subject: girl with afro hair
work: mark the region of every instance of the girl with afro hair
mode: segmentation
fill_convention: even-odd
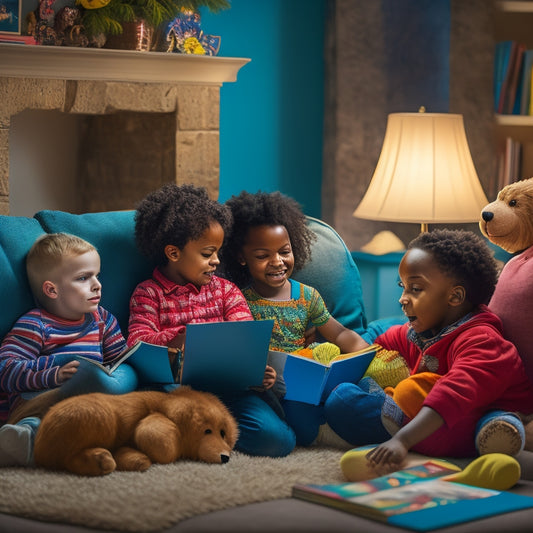
[[[297,202],[279,192],[268,193],[264,192],[250,193],[244,191],[227,200],[226,204],[231,210],[234,222],[222,252],[222,261],[225,275],[241,288],[255,319],[274,319],[274,326],[270,344],[271,349],[289,353],[301,351],[310,343],[316,330],[325,341],[334,345],[312,344],[313,357],[321,348],[333,348],[337,353],[352,353],[368,345],[358,334],[345,327],[330,314],[320,294],[315,288],[291,279],[292,274],[302,268],[311,257],[311,245],[316,237],[307,225],[306,217]],[[315,442],[324,423],[321,405],[313,406],[294,401],[283,400],[282,403],[287,420],[295,432],[298,445],[309,445]],[[323,427],[322,435],[330,429]]]
[[[150,194],[141,201],[135,213],[135,236],[137,248],[156,265],[151,278],[140,283],[131,295],[128,346],[140,341],[181,349],[184,342],[187,323],[215,322],[253,319],[245,299],[237,285],[214,274],[220,262],[218,254],[232,219],[230,209],[209,198],[206,190],[189,184],[183,185],[168,184]],[[291,452],[295,445],[295,435],[289,427],[258,393],[250,391],[239,395],[226,395],[222,398],[238,421],[240,433],[236,448],[251,455],[284,456]],[[272,388],[276,379],[276,371],[267,365],[263,383],[264,390]]]

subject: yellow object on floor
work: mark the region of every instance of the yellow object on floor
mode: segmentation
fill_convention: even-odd
[[[366,456],[371,449],[375,448],[375,444],[354,449],[345,453],[340,460],[340,464],[343,474],[348,481],[355,482],[364,481],[389,474],[395,471],[423,463],[429,460],[437,462],[448,468],[455,469],[458,473],[442,477],[443,480],[494,490],[507,490],[514,486],[520,479],[521,471],[518,461],[513,457],[499,453],[493,453],[480,456],[474,459],[463,469],[450,462],[410,452],[405,462],[397,468],[386,467],[376,468],[369,466]]]

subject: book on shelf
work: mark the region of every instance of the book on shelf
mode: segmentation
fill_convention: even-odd
[[[509,114],[520,114],[521,86],[521,77],[523,74],[523,59],[526,48],[524,44],[518,43],[516,47],[516,52],[513,65],[511,79],[510,77],[507,98],[505,105],[504,113]]]
[[[495,515],[522,509],[533,508],[533,498],[508,492],[480,488],[444,480],[446,476],[458,473],[439,461],[430,461],[367,481],[324,485],[310,484],[295,485],[292,490],[292,497],[338,509],[398,527],[419,531],[429,531]]]
[[[142,384],[174,385],[176,384],[189,385],[200,390],[215,392],[243,391],[251,387],[261,386],[266,366],[270,341],[274,320],[242,321],[199,323],[187,324],[183,351],[140,341],[125,350],[113,365],[109,366],[87,359],[110,375],[122,364],[126,362],[132,366]]]
[[[520,113],[522,115],[526,115],[530,114],[531,90],[531,79],[533,63],[533,49],[529,49],[524,52],[523,67],[522,71],[521,88]]]
[[[379,348],[378,344],[373,344],[362,350],[337,356],[328,365],[304,356],[271,350],[268,359],[269,364],[275,368],[278,374],[282,373],[286,389],[285,399],[317,405],[322,401],[326,399],[330,392],[339,384],[345,382],[357,383],[363,376]]]
[[[510,60],[513,43],[511,40],[496,42],[495,51],[494,72],[493,76],[494,90],[494,110],[498,113],[502,89],[508,69]]]
[[[30,35],[19,35],[3,33],[0,33],[0,43],[17,44],[36,45],[37,43],[34,37]]]

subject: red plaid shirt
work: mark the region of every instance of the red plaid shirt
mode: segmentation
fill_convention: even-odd
[[[254,320],[243,295],[236,285],[225,279],[214,276],[209,284],[197,288],[194,284],[179,285],[169,280],[156,268],[153,273],[153,278],[140,283],[134,291],[130,301],[129,333],[127,342],[129,346],[140,340],[159,345],[166,345],[177,335],[184,332],[186,324],[191,323],[230,321],[241,320]]]

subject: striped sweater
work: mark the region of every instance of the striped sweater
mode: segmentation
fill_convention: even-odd
[[[38,391],[58,387],[58,368],[80,355],[101,362],[110,363],[118,357],[125,347],[125,341],[115,317],[100,306],[95,313],[88,314],[79,321],[64,320],[41,309],[33,309],[19,318],[12,329],[5,337],[0,347],[0,424],[5,422],[11,409],[16,405],[21,393]]]

